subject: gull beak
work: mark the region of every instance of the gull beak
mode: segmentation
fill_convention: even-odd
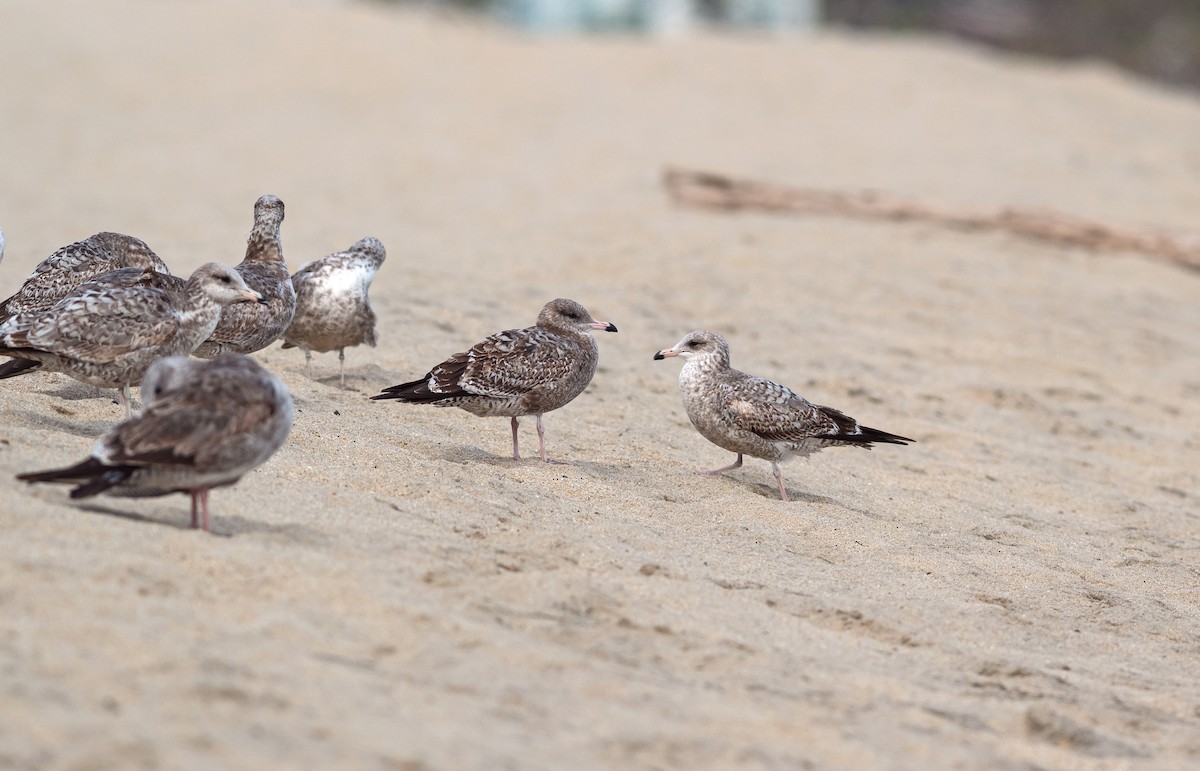
[[[264,305],[267,301],[259,292],[248,288],[240,293],[245,301],[256,302]]]
[[[662,360],[669,357],[674,357],[680,355],[674,349],[668,348],[656,352],[653,357],[654,360]]]
[[[617,327],[612,323],[601,321],[594,321],[589,323],[589,327],[599,330],[609,332],[618,332]]]

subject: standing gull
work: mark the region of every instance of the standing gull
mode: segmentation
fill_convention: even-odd
[[[198,268],[186,282],[172,276],[136,269],[115,270],[88,281],[47,310],[17,315],[0,323],[0,354],[15,359],[0,366],[0,380],[38,368],[61,372],[91,385],[121,388],[128,417],[131,413],[130,385],[137,385],[153,362],[164,356],[190,353],[213,331],[223,307],[234,303],[262,301],[261,295],[247,287],[238,273],[230,266],[210,262]]]
[[[68,468],[21,474],[16,478],[29,482],[81,483],[70,492],[71,499],[85,498],[102,492],[118,497],[150,497],[185,491],[191,495],[191,527],[211,532],[207,497],[210,489],[234,484],[247,472],[263,463],[284,443],[293,422],[293,403],[289,392],[281,381],[245,355],[224,355],[209,361],[189,360],[185,355],[159,359],[145,375],[143,392],[147,401],[141,414],[112,428],[97,440],[90,457]]]
[[[211,358],[223,353],[250,353],[263,349],[279,338],[291,323],[296,307],[296,296],[283,255],[279,228],[284,218],[284,203],[272,194],[258,198],[254,208],[254,222],[248,241],[244,260],[236,268],[248,286],[263,296],[264,303],[230,307],[223,310],[218,324],[209,337],[195,350],[195,356]]]
[[[374,347],[377,342],[376,317],[369,301],[368,290],[386,256],[383,244],[377,238],[367,237],[358,241],[347,250],[331,254],[303,266],[290,278],[296,294],[296,309],[294,318],[284,335],[284,348],[301,347],[311,376],[311,351],[323,353],[337,348],[339,355],[340,383],[345,387],[344,364],[344,347],[365,344]]]
[[[732,368],[728,343],[721,334],[705,330],[697,330],[688,334],[674,346],[653,354],[656,360],[679,356],[686,361],[680,372],[679,386],[686,413],[700,434],[718,446],[737,454],[736,461],[728,466],[696,473],[710,475],[741,467],[744,454],[769,460],[783,501],[789,500],[778,464],[794,456],[804,456],[829,446],[854,446],[870,449],[873,442],[906,444],[914,440],[860,425],[856,420],[835,409],[812,404],[785,386]]]
[[[396,399],[413,403],[431,403],[437,406],[456,406],[478,416],[511,417],[514,459],[519,460],[518,421],[519,416],[535,415],[542,462],[547,462],[542,415],[566,405],[584,390],[593,376],[598,362],[598,346],[590,330],[618,331],[612,323],[594,320],[583,306],[573,300],[557,299],[546,304],[539,314],[535,326],[493,334],[467,351],[456,354],[436,366],[421,379],[387,388],[371,399]]]
[[[46,310],[87,281],[103,273],[120,268],[145,268],[169,275],[168,267],[143,241],[134,237],[112,232],[101,232],[57,250],[38,264],[17,292],[0,303],[0,322],[20,313]]]

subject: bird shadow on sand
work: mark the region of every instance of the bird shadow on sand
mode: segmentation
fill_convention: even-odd
[[[603,471],[607,477],[627,467],[619,464],[609,463],[584,457],[557,457],[549,452],[549,463],[543,463],[536,449],[531,453],[523,452],[520,460],[514,459],[511,454],[495,454],[475,446],[462,445],[447,449],[432,456],[441,460],[461,465],[480,464],[496,467],[513,468],[528,466],[538,468],[567,468]]]
[[[80,420],[69,419],[76,413],[69,411],[61,414],[65,415],[66,419],[45,412],[23,411],[29,425],[56,430],[64,433],[94,440],[97,437],[106,432],[118,423],[124,420],[123,413],[115,414],[111,420],[102,419]]]
[[[212,536],[222,538],[231,538],[237,535],[260,533],[285,536],[287,540],[311,543],[320,542],[325,540],[319,533],[298,525],[276,525],[248,519],[235,515],[222,515],[214,512],[211,516]],[[74,508],[91,513],[149,525],[153,525],[185,531],[192,530],[190,523],[190,514],[185,510],[178,514],[173,513],[165,514],[162,518],[146,515],[93,502],[74,503]]]
[[[765,483],[721,474],[708,476],[707,478],[735,485],[766,500],[779,502],[785,505],[789,504],[816,504],[836,507],[859,515],[877,517],[870,512],[854,508],[838,499],[801,490],[796,490],[794,486],[785,484],[790,501],[781,501],[777,486],[772,483]],[[696,474],[702,479],[707,475]]]

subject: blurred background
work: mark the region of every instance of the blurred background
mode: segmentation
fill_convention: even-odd
[[[1200,88],[1200,0],[443,0],[448,3],[494,14],[527,30],[542,33],[586,31],[640,30],[657,34],[675,34],[695,25],[724,25],[775,30],[795,30],[822,24],[878,30],[938,32],[1014,52],[1064,58],[1090,58],[1108,61],[1133,72],[1169,84]]]

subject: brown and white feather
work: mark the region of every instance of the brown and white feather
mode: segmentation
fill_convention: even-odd
[[[112,232],[100,232],[80,241],[62,247],[38,264],[16,293],[0,303],[0,320],[24,313],[46,310],[89,280],[109,271],[122,268],[142,268],[169,275],[168,267],[143,241],[134,237]]]
[[[261,294],[265,302],[253,305],[230,306],[224,309],[213,333],[195,350],[195,356],[211,358],[224,353],[249,353],[263,349],[283,335],[292,321],[296,307],[296,295],[283,254],[280,229],[284,216],[284,203],[274,195],[264,195],[255,203],[254,222],[247,244],[245,259],[235,267],[248,287]]]

